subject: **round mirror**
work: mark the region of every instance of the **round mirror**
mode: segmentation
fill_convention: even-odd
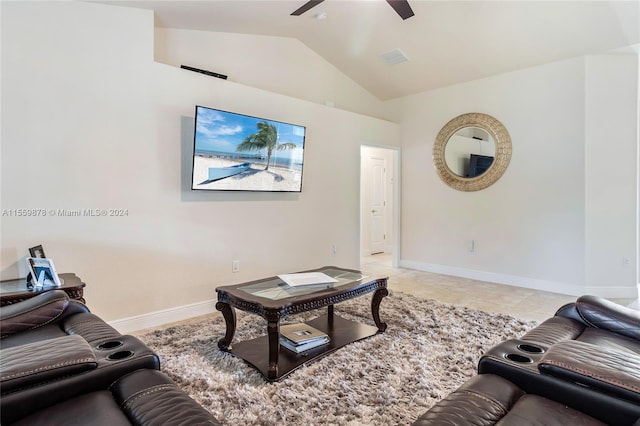
[[[508,131],[499,121],[489,115],[478,113],[469,113],[458,116],[447,123],[439,133],[434,144],[433,153],[434,162],[440,178],[448,185],[455,189],[463,191],[475,191],[483,189],[495,183],[502,175],[510,162],[511,154],[511,141]]]

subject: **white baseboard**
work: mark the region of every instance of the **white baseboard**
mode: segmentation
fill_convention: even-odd
[[[573,284],[497,273],[420,262],[405,260],[400,260],[400,267],[441,274],[460,277],[494,283],[514,286],[549,292],[577,296],[588,294],[594,295],[606,298],[638,298],[637,288],[631,287],[585,287]]]
[[[155,328],[163,325],[217,312],[215,308],[216,300],[208,300],[188,305],[181,306],[131,317],[121,319],[107,322],[113,327],[121,333],[126,334],[149,328]]]

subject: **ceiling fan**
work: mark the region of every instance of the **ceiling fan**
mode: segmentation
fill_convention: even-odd
[[[403,20],[405,20],[415,15],[414,14],[407,0],[386,0],[389,4]],[[292,13],[290,14],[293,16],[299,16],[307,11],[312,8],[323,2],[325,0],[310,0],[303,5]]]

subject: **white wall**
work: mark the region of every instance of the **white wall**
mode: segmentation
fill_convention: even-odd
[[[109,321],[215,299],[214,287],[329,264],[355,268],[359,266],[359,160],[361,143],[399,145],[396,124],[190,72],[153,61],[153,12],[78,2],[2,2],[2,108],[1,209],[15,209],[127,209],[125,217],[28,217],[2,216],[1,279],[24,276],[23,260],[30,246],[41,244],[60,272],[76,272],[87,284],[85,295],[91,310]],[[305,125],[307,130],[302,194],[201,193],[189,190],[194,106],[198,104]],[[231,274],[231,261],[240,260],[241,272]],[[337,244],[337,255],[332,254],[331,245]]]
[[[638,139],[638,55],[611,55],[587,56],[585,96],[586,100],[585,120],[586,130],[585,180],[586,226],[586,291],[592,293],[617,291],[623,293],[630,286],[636,284],[637,264],[636,238],[638,214],[637,207]]]
[[[380,118],[387,118],[383,102],[364,89],[297,39],[281,37],[161,28],[156,28],[155,57],[157,61],[176,66],[187,65],[228,75],[228,80],[321,104],[328,101],[341,109]]]
[[[636,146],[637,110],[630,100],[636,92],[637,69],[628,62],[610,68],[606,59],[576,58],[441,89],[389,102],[388,106],[396,111],[401,126],[403,184],[401,266],[569,294],[583,294],[590,291],[608,297],[636,297],[635,266],[631,265],[628,273],[620,273],[621,261],[611,262],[626,253],[634,260],[637,210],[635,206]],[[469,193],[456,191],[440,181],[431,160],[433,143],[441,127],[454,117],[467,112],[481,112],[494,116],[506,126],[512,138],[513,154],[510,165],[499,181],[485,190]],[[609,187],[616,184],[616,177],[624,179],[614,195],[596,200],[592,196],[594,180],[604,179]],[[587,155],[597,154],[604,139],[607,147],[607,161],[600,162],[600,170],[591,172]],[[604,95],[596,92],[609,85],[615,86],[614,101],[593,108],[593,100]],[[623,173],[619,171],[620,161],[610,161],[615,152],[625,156]],[[595,123],[592,116],[607,108],[612,110]],[[613,213],[594,221],[597,212],[604,208]],[[603,66],[606,70],[593,70],[592,61]],[[470,240],[475,240],[475,252],[469,252]],[[601,257],[604,251],[611,252],[606,260]],[[597,211],[595,205],[600,201],[606,201]],[[614,124],[602,123],[615,116]],[[586,266],[596,259],[597,266]]]

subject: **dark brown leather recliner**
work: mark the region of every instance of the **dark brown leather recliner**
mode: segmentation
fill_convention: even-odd
[[[79,395],[106,388],[118,378],[132,371],[145,368],[159,370],[160,366],[159,357],[141,341],[133,336],[123,335],[88,310],[86,306],[69,298],[62,290],[47,292],[21,302],[0,308],[0,328],[2,335],[0,342],[0,424],[7,424],[31,412]]]
[[[118,426],[122,425],[157,426],[180,426],[219,425],[220,423],[206,410],[177,387],[169,377],[156,370],[143,369],[132,372],[118,379],[107,388],[83,394],[36,411],[32,410],[29,414],[11,423],[2,423],[3,425],[30,426],[36,425],[59,426],[73,424],[87,426]]]
[[[552,318],[548,319],[519,339],[508,340],[493,347],[480,358],[478,369],[479,374],[496,374],[514,383],[526,392],[541,395],[569,406],[609,424],[631,424],[640,417],[640,312],[594,296],[581,296],[573,303],[562,306]]]
[[[491,374],[481,374],[474,377],[465,383],[418,418],[412,425],[416,426],[439,425],[464,426],[489,426],[498,424],[502,426],[567,425],[601,426],[607,424],[565,405],[541,396],[526,393],[522,389],[511,382],[499,376]]]
[[[422,415],[414,424],[419,425],[570,425],[577,424],[640,425],[640,312],[616,304],[598,297],[582,296],[574,303],[564,305],[550,318],[518,339],[511,339],[494,346],[481,357],[478,367],[478,374]]]
[[[75,334],[82,336],[88,343],[119,337],[120,333],[97,316],[91,313],[85,305],[78,301],[70,299],[63,290],[52,290],[14,304],[0,307],[0,349],[7,348],[63,336]]]
[[[170,378],[159,371],[159,357],[135,336],[122,335],[95,315],[91,314],[86,306],[68,298],[63,291],[51,291],[0,309],[0,417],[1,424],[61,426],[71,424],[90,426],[140,425],[144,426],[219,425],[218,421],[206,410],[177,387]]]

